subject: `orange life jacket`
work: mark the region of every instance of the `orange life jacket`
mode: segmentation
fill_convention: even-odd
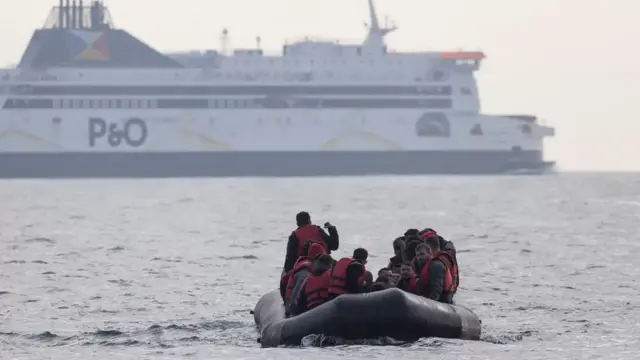
[[[334,295],[341,295],[347,293],[346,283],[347,267],[352,263],[358,261],[352,258],[345,257],[341,259],[336,263],[331,271],[330,278],[329,294]],[[366,268],[362,275],[358,281],[358,285],[363,285],[366,279]]]
[[[321,228],[316,225],[308,224],[310,225],[304,225],[297,228],[294,233],[298,239],[298,245],[297,256],[302,256],[304,246],[307,242],[311,241],[319,244],[323,246],[324,249],[327,254],[329,250],[327,245],[322,236]]]
[[[294,275],[300,270],[304,268],[308,269],[311,265],[311,261],[308,260],[307,257],[299,257],[295,264],[293,268],[282,277],[280,282],[281,288],[286,287],[284,298],[285,302],[289,300],[291,297],[294,286]]]
[[[320,305],[329,300],[329,291],[331,270],[325,270],[322,274],[317,276],[312,273],[311,272],[307,278],[304,290],[306,297],[307,301],[306,306],[307,310],[309,310]]]
[[[455,262],[450,254],[446,252],[438,252],[426,263],[421,272],[420,277],[421,281],[425,284],[429,283],[428,282],[429,276],[429,268],[433,260],[440,260],[446,267],[443,288],[443,294],[453,294],[456,292],[457,288],[454,281],[453,273],[455,270],[457,278],[457,265],[455,266],[453,265]]]

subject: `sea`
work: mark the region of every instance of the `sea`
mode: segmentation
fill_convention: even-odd
[[[0,180],[0,359],[317,359],[546,359],[640,359],[640,174],[613,174],[568,173],[539,176],[459,177],[440,176],[416,177],[187,179],[121,180]],[[332,222],[340,233],[340,249],[334,255],[349,255],[356,246],[369,249],[371,271],[385,266],[392,253],[392,240],[409,228],[433,228],[457,246],[462,279],[457,301],[473,309],[483,321],[483,333],[480,342],[431,338],[408,344],[389,342],[353,344],[324,347],[306,338],[300,346],[261,349],[251,310],[262,295],[276,288],[283,264],[287,237],[295,226],[295,213],[309,210],[315,223]]]

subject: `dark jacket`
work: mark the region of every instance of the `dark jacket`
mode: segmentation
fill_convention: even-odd
[[[360,278],[365,272],[365,268],[363,264],[357,261],[352,263],[347,267],[345,280],[346,284],[347,293],[353,294],[366,292],[367,283],[362,286],[358,283]]]
[[[436,259],[431,262],[429,269],[428,279],[424,279],[420,278],[417,285],[419,293],[428,298],[434,300],[445,303],[452,303],[452,294],[443,294],[446,269],[445,265],[441,260]]]
[[[417,247],[421,242],[421,240],[417,237],[413,237],[411,238],[407,238],[406,245],[404,251],[404,257],[405,261],[409,261],[413,260],[414,257],[415,259],[415,252]]]
[[[443,251],[449,251],[456,255],[456,249],[454,245],[451,241],[447,241],[447,240],[440,236],[438,236],[439,238],[440,249]]]
[[[389,279],[386,277],[378,277],[374,283],[372,284],[370,292],[382,291],[383,290],[388,289],[392,287],[389,283]]]
[[[394,255],[394,256],[390,258],[389,263],[387,267],[393,271],[395,269],[399,269],[401,266],[404,260],[403,260],[402,256]]]
[[[305,267],[294,274],[294,286],[292,291],[292,295],[285,305],[285,313],[287,317],[291,316],[295,316],[301,313],[300,308],[297,303],[297,299],[304,288],[305,283],[309,272]]]
[[[288,240],[287,246],[287,250],[285,259],[284,268],[283,272],[285,273],[292,269],[296,262],[298,257],[299,240],[293,231]],[[338,249],[339,247],[339,236],[336,228],[333,226],[328,228],[329,234],[327,234],[321,227],[320,229],[322,238],[327,244],[329,249],[329,253]]]

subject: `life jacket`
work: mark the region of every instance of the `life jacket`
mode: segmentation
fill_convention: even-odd
[[[452,278],[452,285],[453,289],[452,293],[455,294],[459,286],[459,269],[457,261],[457,257],[455,253],[446,250],[441,253],[445,254],[443,262],[450,270]]]
[[[327,254],[329,250],[328,247],[322,236],[322,233],[320,228],[316,225],[308,224],[310,225],[304,225],[299,227],[293,232],[298,239],[298,246],[297,255],[301,256],[303,252],[303,249],[309,240],[310,242],[321,244]]]
[[[281,278],[280,285],[281,289],[285,287],[284,297],[285,303],[291,297],[294,285],[294,275],[300,270],[304,268],[309,268],[311,265],[311,261],[308,260],[307,257],[299,257],[294,266],[294,267]]]
[[[331,270],[326,270],[320,275],[309,274],[306,281],[304,291],[306,298],[306,308],[309,310],[320,305],[329,300],[329,290],[331,275]]]
[[[438,252],[426,263],[422,270],[420,274],[420,278],[424,284],[428,284],[429,274],[429,268],[433,260],[440,260],[444,264],[446,269],[445,272],[443,290],[443,294],[454,294],[457,290],[457,286],[455,285],[453,273],[456,273],[456,279],[457,277],[457,265],[454,265],[454,261],[452,256],[446,252]]]
[[[346,257],[341,259],[336,263],[331,271],[330,277],[330,281],[329,294],[338,296],[347,293],[346,282],[347,269],[350,264],[357,261],[356,259]],[[362,275],[358,280],[358,285],[363,285],[366,279],[366,268]]]
[[[412,293],[414,293],[416,292],[417,279],[417,276],[414,275],[409,278],[407,289],[401,289]],[[404,282],[406,280],[402,279],[400,281]]]

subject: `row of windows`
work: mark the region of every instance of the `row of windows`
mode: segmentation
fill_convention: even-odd
[[[126,96],[177,95],[278,95],[396,95],[422,95],[447,96],[452,94],[452,86],[245,86],[106,86],[52,86],[46,85],[40,86],[20,85],[9,88],[9,93],[31,95],[103,95]]]
[[[327,109],[346,108],[422,108],[444,109],[453,107],[451,99],[438,98],[414,99],[295,99],[264,98],[262,99],[59,99],[55,100],[49,99],[8,99],[3,106],[4,109],[49,109],[53,108],[68,109],[241,109],[258,108],[277,109],[298,108],[302,109],[321,108]]]

